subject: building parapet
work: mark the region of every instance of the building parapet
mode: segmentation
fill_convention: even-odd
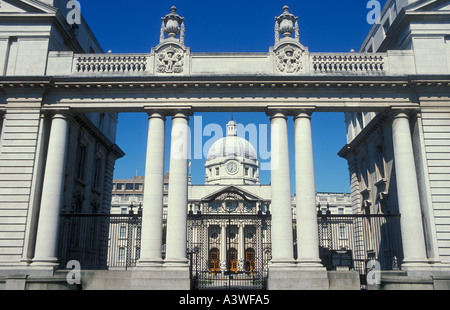
[[[169,70],[164,68],[159,57],[153,53],[145,54],[74,54],[50,52],[47,75],[62,76],[162,76],[197,76],[201,75],[216,76],[225,76],[230,74],[230,68],[235,68],[238,75],[257,75],[266,74],[278,76],[318,76],[322,75],[353,76],[363,75],[368,76],[393,76],[405,74],[401,68],[408,67],[413,60],[410,54],[388,53],[306,53],[299,56],[292,56],[298,60],[291,59],[287,56],[283,59],[271,52],[264,54],[260,53],[206,54],[189,54],[183,56],[186,64],[179,64],[178,69]],[[291,70],[283,69],[287,66],[291,66]],[[280,63],[285,64],[282,70]],[[407,72],[411,75],[416,72]]]

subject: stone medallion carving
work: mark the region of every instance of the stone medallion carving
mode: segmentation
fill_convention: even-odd
[[[303,68],[303,63],[302,58],[303,52],[300,48],[288,45],[276,51],[275,56],[276,54],[276,67],[278,72],[289,73],[295,73],[301,71]]]
[[[156,58],[157,60],[156,69],[158,73],[182,73],[184,65],[184,51],[180,48],[173,46],[169,46],[157,53]]]

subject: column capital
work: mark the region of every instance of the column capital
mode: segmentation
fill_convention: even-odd
[[[266,112],[266,115],[270,117],[270,119],[278,118],[282,118],[287,119],[288,114],[289,116],[289,111],[284,109],[272,108],[268,108]]]
[[[189,119],[189,117],[193,115],[193,113],[192,109],[176,109],[178,110],[173,110],[169,112],[173,119],[174,118],[182,118]]]
[[[308,118],[310,119],[314,111],[315,110],[309,109],[302,109],[298,110],[295,110],[293,113],[294,119],[301,118]]]
[[[154,118],[160,118],[164,120],[166,119],[167,112],[163,110],[157,110],[154,109],[150,110],[146,110],[146,112],[148,116],[149,119]]]
[[[415,109],[392,109],[388,111],[387,114],[388,115],[393,119],[401,118],[405,118],[409,119],[412,113],[419,111]]]
[[[66,111],[55,111],[51,116],[52,119],[60,119],[69,120],[69,119],[71,115]]]

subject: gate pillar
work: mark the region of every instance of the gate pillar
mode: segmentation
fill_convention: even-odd
[[[311,112],[305,110],[296,112],[294,116],[295,124],[295,170],[296,188],[297,228],[297,247],[298,255],[297,264],[299,267],[312,268],[323,268],[319,254],[319,243],[318,228],[316,210],[316,198],[313,153],[311,130]]]
[[[166,252],[165,265],[177,267],[188,267],[187,250],[187,229],[188,197],[188,168],[189,134],[189,111],[177,111],[172,118],[171,146],[170,163],[170,176],[168,198],[167,233]]]
[[[156,111],[148,112],[149,118],[146,163],[144,195],[143,200],[142,239],[141,257],[138,263],[138,267],[153,267],[151,266],[161,267],[163,262],[162,257],[162,235],[163,213],[163,197],[164,175],[164,152],[165,130],[165,117],[163,113]]]
[[[428,262],[427,258],[419,195],[416,171],[412,144],[410,124],[408,114],[403,111],[398,111],[393,113],[392,131],[393,139],[394,158],[397,187],[399,209],[401,214],[401,231],[404,256],[402,267],[404,269],[419,267],[425,267]]]
[[[272,254],[271,267],[295,267],[295,261],[293,255],[293,234],[292,223],[291,200],[290,175],[289,168],[289,154],[287,124],[287,113],[284,111],[277,110],[270,113],[271,129],[271,192],[272,214]]]
[[[58,112],[53,116],[51,126],[48,148],[47,163],[45,169],[39,218],[36,241],[35,256],[31,266],[41,266],[54,268],[58,266],[57,250],[58,246],[60,211],[63,198],[66,163],[68,140],[68,119],[65,114]]]

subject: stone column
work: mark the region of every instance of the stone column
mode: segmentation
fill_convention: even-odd
[[[187,239],[188,185],[188,162],[189,140],[189,127],[188,122],[189,118],[187,112],[177,112],[172,119],[171,147],[170,162],[170,174],[168,198],[167,232],[166,253],[165,265],[171,266],[188,266],[187,251]]]
[[[394,159],[397,187],[398,202],[401,215],[401,230],[404,258],[402,268],[425,266],[428,261],[426,251],[420,201],[416,171],[415,166],[410,127],[408,115],[403,111],[398,111],[393,114],[392,131],[393,139]]]
[[[286,112],[280,111],[274,111],[271,115],[271,188],[272,212],[272,254],[271,267],[284,267],[295,266],[295,261],[293,255],[293,238],[292,223],[289,160],[288,136],[287,129],[287,119]]]
[[[299,111],[294,115],[295,137],[295,173],[296,183],[297,245],[298,257],[297,262],[299,267],[305,267],[310,268],[323,267],[319,254],[319,244],[318,227],[316,211],[316,198],[312,141],[311,130],[311,112],[307,111]]]
[[[56,267],[58,263],[57,253],[59,233],[60,213],[63,199],[66,163],[68,140],[68,121],[67,116],[61,113],[56,113],[52,119],[48,147],[48,151],[44,177],[41,201],[38,225],[36,243],[35,254],[32,265],[35,266],[41,266]]]
[[[238,224],[239,234],[238,260],[239,266],[238,264],[239,271],[243,271],[245,268],[245,238],[244,234],[245,230],[245,225],[244,223],[240,223]]]
[[[138,267],[161,267],[163,262],[162,255],[162,235],[163,213],[164,169],[165,117],[163,113],[156,111],[148,112],[149,118],[146,163],[143,202],[142,231],[141,252],[141,257],[138,263]]]
[[[227,267],[227,223],[223,221],[220,225],[221,230],[221,234],[220,253],[220,261],[221,261],[220,265],[220,269],[222,273],[226,271]]]

